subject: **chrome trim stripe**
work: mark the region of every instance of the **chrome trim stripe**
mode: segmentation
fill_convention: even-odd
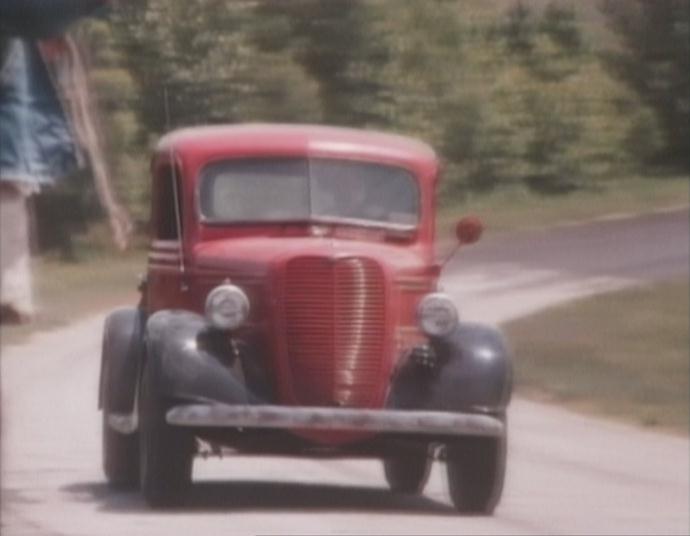
[[[163,262],[167,261],[174,262],[178,262],[180,257],[179,254],[168,253],[156,252],[150,252],[148,255],[149,260],[155,260]]]
[[[263,428],[284,429],[288,428],[322,430],[368,431],[398,433],[412,433],[430,435],[463,435],[497,437],[504,433],[504,424],[498,418],[487,415],[438,411],[382,410],[316,407],[291,407],[267,405],[230,405],[217,403],[217,404],[196,404],[177,406],[167,412],[166,419],[169,424],[179,426],[204,427]]]
[[[151,242],[150,249],[155,250],[172,251],[179,254],[180,240],[155,240]]]

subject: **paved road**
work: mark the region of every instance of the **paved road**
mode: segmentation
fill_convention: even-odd
[[[645,215],[636,218],[604,219],[586,224],[576,224],[538,230],[529,230],[504,235],[467,248],[466,253],[456,256],[449,267],[450,271],[465,270],[477,265],[501,265],[507,262],[517,264],[523,269],[551,270],[580,277],[605,276],[643,280],[651,280],[669,277],[687,272],[689,252],[689,215],[687,209]]]
[[[41,334],[24,346],[2,348],[2,534],[22,536],[47,535],[164,535],[202,533],[206,535],[314,533],[367,534],[576,534],[689,534],[689,441],[581,416],[517,399],[510,408],[511,436],[509,469],[503,501],[492,518],[454,516],[438,463],[423,498],[397,498],[386,491],[379,464],[373,461],[306,461],[272,457],[199,460],[195,465],[196,484],[189,508],[169,514],[148,511],[136,493],[112,493],[105,485],[100,470],[99,416],[94,407],[102,317],[95,317],[56,332]],[[680,213],[547,231],[534,231],[487,242],[465,252],[449,266],[444,285],[456,297],[466,318],[499,322],[562,300],[607,289],[688,273],[688,213]]]
[[[568,225],[550,229],[529,230],[496,237],[461,250],[446,267],[445,289],[454,294],[466,316],[497,323],[521,316],[561,301],[613,289],[687,275],[689,271],[690,245],[689,214],[687,208],[633,218],[602,220],[585,224]]]

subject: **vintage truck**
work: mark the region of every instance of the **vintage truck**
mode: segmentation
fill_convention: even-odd
[[[191,486],[193,460],[200,448],[245,454],[321,457],[367,457],[381,459],[386,481],[395,493],[421,493],[434,459],[445,461],[451,500],[459,512],[492,514],[502,492],[506,461],[506,409],[513,389],[510,355],[499,332],[491,327],[459,321],[455,303],[437,287],[442,266],[435,258],[435,198],[439,175],[438,157],[426,144],[405,137],[358,130],[319,126],[257,124],[197,127],[174,131],[161,139],[152,158],[152,237],[139,305],[111,312],[104,325],[99,401],[103,416],[103,467],[109,483],[116,487],[138,487],[151,507],[170,507],[183,503]],[[476,241],[482,229],[478,220],[469,216],[457,223],[458,246]]]

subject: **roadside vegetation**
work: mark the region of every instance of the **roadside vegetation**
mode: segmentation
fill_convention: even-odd
[[[126,253],[115,253],[105,241],[106,227],[97,227],[98,232],[93,232],[76,240],[71,251],[72,258],[68,260],[54,253],[34,258],[32,262],[32,273],[37,313],[32,323],[20,325],[0,325],[0,345],[23,343],[33,333],[62,327],[89,315],[109,310],[118,306],[135,304],[138,298],[137,287],[139,275],[145,272],[146,255],[141,243]]]
[[[224,2],[214,0],[120,2],[107,18],[82,22],[75,33],[89,57],[91,80],[99,104],[115,189],[141,228],[147,223],[149,202],[148,168],[150,148],[170,128],[205,123],[264,121],[321,123],[391,131],[427,140],[440,154],[446,174],[439,197],[443,206],[485,211],[489,228],[515,228],[528,206],[535,225],[547,225],[565,213],[573,219],[641,208],[663,205],[676,191],[667,176],[687,177],[690,112],[690,9],[686,0],[607,0],[584,2],[572,0],[444,0],[429,4],[415,0],[371,0],[344,2],[313,0]],[[72,214],[72,222],[43,218],[38,224],[44,234],[64,233],[64,225],[90,225],[101,217],[93,212],[94,196],[89,178],[77,177],[63,182],[59,191],[43,195],[41,214]]]
[[[506,187],[491,193],[468,193],[464,198],[440,203],[438,219],[440,237],[452,232],[453,225],[459,217],[469,214],[478,215],[484,223],[486,236],[521,229],[547,227],[605,217],[621,217],[686,206],[690,203],[690,182],[686,175],[674,175],[651,180],[647,177],[633,177],[621,179],[612,179],[591,189],[582,189],[563,196],[550,196],[536,193],[524,187]]]
[[[572,302],[508,323],[504,328],[514,349],[517,393],[537,400],[560,404],[578,411],[607,416],[636,424],[687,435],[689,423],[690,391],[688,283],[687,279],[647,287],[624,290]]]

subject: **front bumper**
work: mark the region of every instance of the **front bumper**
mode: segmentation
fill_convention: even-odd
[[[504,423],[498,418],[487,415],[438,411],[382,410],[314,407],[290,407],[270,405],[233,405],[214,403],[212,404],[193,404],[176,406],[167,412],[166,419],[170,425],[192,427],[209,427],[320,430],[357,431],[365,431],[409,434],[498,437],[504,433]]]

